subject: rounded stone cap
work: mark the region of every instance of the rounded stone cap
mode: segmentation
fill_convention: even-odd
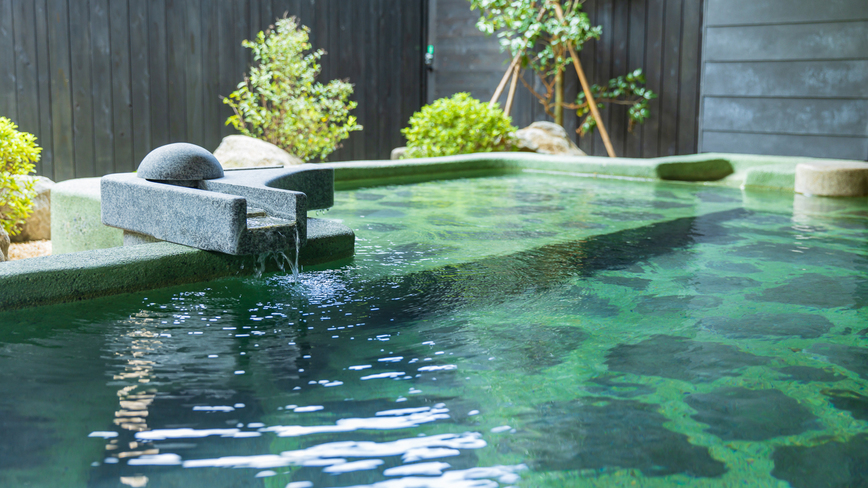
[[[796,193],[818,196],[843,197],[858,197],[868,195],[868,164],[854,161],[818,161],[807,163],[801,163],[796,166],[794,189]]]
[[[195,181],[219,178],[224,176],[223,168],[211,152],[199,146],[188,143],[174,143],[159,147],[150,152],[140,163],[137,173],[138,177],[150,180],[171,182],[176,181]]]

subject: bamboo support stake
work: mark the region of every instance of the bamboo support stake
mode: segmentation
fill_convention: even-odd
[[[514,57],[505,73],[497,87],[494,94],[489,103],[489,107],[492,107],[496,103],[503,91],[505,87],[510,75],[514,70],[523,52],[524,51],[519,51]]]
[[[567,44],[575,68],[587,100],[588,105],[592,115],[596,121],[604,144],[609,157],[617,157],[606,130],[601,117],[596,103],[591,93],[589,85],[579,61],[578,56],[571,42]],[[566,22],[560,4],[556,2],[552,2],[558,17],[561,22]]]
[[[519,74],[520,70],[520,66],[516,65],[513,71],[512,78],[508,95],[505,108],[504,109],[504,114],[508,116],[510,112],[514,98],[515,93]]]
[[[503,91],[511,73],[516,69],[520,59],[520,58],[527,47],[526,44],[522,49],[517,52],[497,87],[494,94],[489,103],[489,107],[491,107],[496,103]],[[545,6],[541,7],[536,19],[537,23],[541,20],[545,12]]]

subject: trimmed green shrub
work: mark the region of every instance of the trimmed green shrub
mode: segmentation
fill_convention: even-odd
[[[32,210],[32,200],[36,194],[33,188],[35,181],[14,178],[18,175],[27,175],[33,172],[35,168],[34,163],[39,162],[41,148],[35,144],[36,137],[29,133],[17,131],[17,126],[9,119],[5,117],[0,117],[0,225],[8,234],[13,235],[19,232],[17,226],[22,223],[30,214]]]
[[[410,118],[408,127],[401,130],[407,141],[407,150],[404,157],[432,157],[481,152],[504,151],[511,150],[511,134],[517,130],[512,124],[511,118],[503,113],[497,104],[491,107],[471,97],[469,93],[456,93],[452,98],[443,98],[423,107]]]
[[[334,80],[325,85],[314,80],[322,70],[317,61],[326,53],[321,49],[305,54],[310,48],[308,27],[299,25],[295,18],[284,17],[268,30],[259,33],[254,41],[244,40],[242,45],[252,50],[255,63],[249,74],[223,102],[230,106],[235,114],[227,119],[226,124],[231,124],[242,134],[267,141],[306,161],[318,158],[323,159],[340,146],[340,141],[348,138],[351,131],[363,130],[355,117],[348,113],[358,105],[349,99],[353,91],[352,85],[346,81]]]

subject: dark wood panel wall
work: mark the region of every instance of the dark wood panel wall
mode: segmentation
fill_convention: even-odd
[[[584,69],[591,83],[604,84],[611,78],[641,67],[647,76],[647,86],[660,96],[651,103],[651,118],[629,133],[626,107],[604,109],[602,115],[617,155],[629,157],[653,157],[697,152],[702,12],[702,0],[586,0],[583,7],[594,23],[604,28],[601,40],[587,43],[579,54]],[[470,10],[468,0],[431,0],[430,41],[435,47],[435,66],[429,77],[429,101],[461,91],[468,91],[481,100],[489,100],[508,63],[507,55],[500,52],[496,38],[486,37],[474,27],[479,13]],[[536,99],[520,85],[512,115],[516,125],[522,127],[536,120],[550,120]],[[607,155],[599,134],[576,139],[580,147],[590,155]],[[575,74],[569,70],[565,85],[568,99],[575,96],[580,88]],[[572,134],[579,124],[575,117],[567,117],[564,126]],[[525,73],[528,83],[535,83],[532,74]]]
[[[706,0],[705,50],[703,57],[703,78],[700,149],[704,152],[729,152],[820,157],[862,160],[868,159],[868,1],[858,0]]]
[[[189,141],[213,151],[224,136],[235,132],[223,123],[232,113],[219,97],[230,95],[247,71],[252,58],[240,41],[254,37],[286,12],[311,28],[312,46],[327,50],[320,80],[347,79],[355,85],[356,114],[365,130],[353,134],[329,160],[387,159],[392,148],[404,144],[399,131],[424,102],[423,50],[428,0],[0,0],[0,115],[13,119],[22,130],[36,134],[44,152],[37,172],[58,181],[132,170],[152,148],[171,142]]]

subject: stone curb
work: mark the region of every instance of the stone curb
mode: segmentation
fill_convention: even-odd
[[[161,242],[144,245],[119,247],[13,261],[0,265],[0,311],[36,306],[84,300],[98,297],[211,280],[228,276],[251,274],[256,271],[256,256],[237,256],[201,250],[167,242]],[[299,257],[299,264],[310,265],[352,257],[355,237],[350,229],[322,219],[309,219],[308,232],[308,244],[313,249],[303,251]]]
[[[99,178],[59,182],[53,189],[52,198],[59,198],[52,224],[53,247],[58,253],[96,249],[91,251],[4,263],[0,268],[0,310],[72,301],[212,279],[253,271],[254,265],[241,267],[246,257],[224,255],[167,243],[122,248],[122,231],[101,225],[100,216]],[[775,188],[792,191],[796,164],[826,161],[813,159],[716,153],[648,159],[552,156],[523,153],[485,153],[438,158],[391,161],[369,161],[327,164],[335,170],[335,188],[340,189],[463,177],[505,172],[536,171],[588,176],[658,180],[662,179],[741,187]],[[313,257],[331,254],[328,260],[351,256],[354,242],[353,232],[330,227],[328,221],[309,220],[307,252],[302,250],[300,261],[306,265],[323,261]]]

